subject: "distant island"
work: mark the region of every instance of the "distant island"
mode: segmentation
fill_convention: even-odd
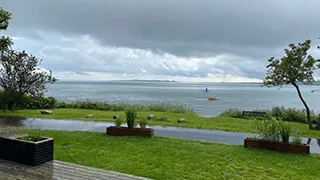
[[[130,80],[128,81],[133,81],[146,82],[176,82],[178,81],[170,80],[148,80],[136,79],[132,79],[134,80]]]

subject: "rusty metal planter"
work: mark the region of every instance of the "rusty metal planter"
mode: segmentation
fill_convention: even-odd
[[[107,127],[106,132],[107,135],[118,136],[143,136],[152,137],[154,134],[154,129],[150,128],[133,128],[121,127],[109,126],[111,127]]]
[[[299,144],[284,143],[277,141],[273,141],[261,139],[246,138],[245,140],[244,138],[244,147],[249,148],[257,148],[271,150],[281,152],[297,153],[301,153],[310,154],[310,148],[308,145],[304,144],[298,145]]]

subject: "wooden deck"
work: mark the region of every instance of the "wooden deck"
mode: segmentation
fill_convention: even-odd
[[[0,159],[0,180],[147,180],[146,178],[138,177],[130,175],[114,172],[94,168],[58,161],[48,162],[35,167],[28,166]]]

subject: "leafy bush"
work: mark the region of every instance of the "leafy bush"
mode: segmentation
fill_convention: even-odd
[[[292,143],[294,144],[298,144],[298,145],[302,144],[302,139],[301,134],[299,130],[296,130],[293,134]]]
[[[33,135],[29,135],[18,138],[17,139],[28,141],[36,142],[41,141],[46,139],[46,138],[39,136],[41,135],[35,134]]]
[[[258,123],[257,128],[260,138],[268,140],[280,141],[280,140],[284,143],[289,143],[290,138],[291,134],[293,136],[292,143],[296,144],[300,144],[302,143],[302,139],[300,133],[300,131],[292,128],[288,122],[285,122],[281,120],[277,120],[274,118],[270,120],[264,120]]]
[[[142,118],[139,122],[140,127],[142,128],[146,128],[146,127],[148,123],[146,118]]]
[[[25,109],[47,109],[54,108],[57,102],[55,98],[51,97],[36,97],[26,96],[24,102],[18,106],[20,107],[18,108]]]
[[[132,108],[133,109],[129,109],[125,111],[127,120],[127,124],[129,128],[133,128],[135,124],[135,119],[137,118],[137,114],[136,110]]]
[[[241,110],[233,108],[231,108],[227,109],[226,111],[224,111],[217,116],[228,117],[239,118],[243,118],[243,114]]]
[[[271,118],[281,119],[284,121],[296,122],[307,123],[306,121],[307,117],[306,113],[304,109],[288,108],[280,107],[276,106],[278,107],[274,107],[270,110],[252,110],[255,111],[266,112],[266,116],[265,117],[261,117],[252,115],[243,116],[241,110],[237,109],[229,109],[219,114],[219,116],[248,119],[262,119],[260,120],[267,119],[273,119]],[[317,121],[317,116],[312,110],[310,113],[311,117],[311,121],[315,124]]]
[[[271,110],[271,115],[276,118],[279,118],[284,119],[285,115],[286,116],[285,112],[285,108],[284,107],[280,107],[276,106],[277,107],[273,107]]]
[[[281,122],[280,125],[280,134],[282,141],[282,142],[287,143],[289,143],[289,139],[292,132],[291,126],[286,122],[280,121]]]
[[[121,127],[122,123],[122,121],[120,117],[119,117],[115,119],[115,126],[119,128]]]
[[[279,141],[280,140],[281,124],[280,122],[274,119],[270,119],[272,120],[264,120],[259,123],[258,124],[257,129],[259,134],[262,139],[271,140]]]
[[[56,108],[67,108],[88,109],[102,110],[111,111],[124,111],[127,109],[133,108],[137,111],[148,111],[163,112],[180,113],[191,114],[196,115],[196,114],[193,109],[182,105],[159,104],[129,104],[125,103],[109,104],[105,102],[101,102],[97,101],[96,102],[92,101],[76,101],[74,102],[57,102],[56,104]]]
[[[55,98],[51,97],[34,97],[29,95],[25,95],[19,100],[19,104],[14,103],[14,105],[13,109],[47,109],[54,108],[57,102]],[[0,109],[8,109],[7,103],[11,103],[7,101],[12,101],[13,99],[9,98],[13,96],[13,94],[8,93],[10,92],[5,93],[2,91],[0,91]]]

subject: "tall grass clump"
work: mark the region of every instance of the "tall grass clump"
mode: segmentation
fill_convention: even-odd
[[[57,102],[56,104],[56,108],[66,108],[87,109],[103,110],[110,111],[125,111],[125,110],[134,108],[137,111],[146,111],[163,112],[180,113],[191,114],[196,115],[195,111],[191,108],[181,105],[160,104],[133,104],[123,103],[109,104],[105,102],[93,101],[76,101],[72,102]]]
[[[265,120],[258,123],[257,128],[258,133],[262,139],[271,140],[279,141],[280,140],[280,136],[281,126],[280,122],[274,119],[270,119],[272,120]]]
[[[276,141],[281,141],[284,143],[289,143],[290,137],[290,136],[294,136],[293,137],[292,143],[297,144],[301,144],[302,140],[300,134],[300,132],[296,129],[292,128],[290,124],[287,122],[280,120],[276,120],[275,118],[271,118],[273,119],[260,121],[257,125],[257,130],[259,135],[261,139]]]
[[[274,118],[283,120],[284,121],[307,123],[307,117],[306,113],[304,109],[290,108],[286,108],[277,106],[270,109],[257,109],[252,111],[259,111],[266,112],[266,116],[265,117],[253,116],[243,116],[242,111],[243,110],[235,109],[228,109],[225,111],[219,114],[219,116],[248,119],[270,119]],[[317,122],[317,115],[312,111],[310,112],[312,122],[315,123]]]
[[[243,115],[242,110],[237,109],[233,108],[231,108],[227,109],[226,111],[224,111],[217,116],[228,117],[239,118],[243,118]]]
[[[133,128],[135,124],[135,120],[137,117],[137,113],[135,109],[131,108],[132,109],[128,109],[124,112],[126,113],[127,124],[129,128]]]

